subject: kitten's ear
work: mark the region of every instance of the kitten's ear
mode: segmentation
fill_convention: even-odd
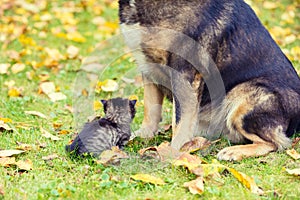
[[[109,101],[105,100],[101,100],[102,105],[103,103],[104,113],[106,113],[107,109],[107,102]]]
[[[130,106],[134,107],[137,101],[138,100],[130,100],[129,102]]]

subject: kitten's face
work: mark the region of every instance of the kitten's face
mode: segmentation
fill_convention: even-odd
[[[105,114],[106,114],[106,117],[111,118],[116,122],[119,123],[126,123],[131,122],[134,117],[136,112],[135,108],[136,100],[131,100],[119,98],[115,98],[113,99],[107,100],[103,100],[101,101],[103,105]]]

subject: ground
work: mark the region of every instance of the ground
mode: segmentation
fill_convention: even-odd
[[[138,99],[137,114],[132,125],[133,131],[139,129],[143,116],[143,102],[141,81],[131,55],[119,53],[128,49],[120,42],[114,42],[120,40],[117,13],[117,2],[112,0],[97,1],[93,0],[56,1],[38,0],[19,1],[2,0],[0,7],[0,70],[1,95],[0,100],[0,119],[10,126],[14,131],[0,131],[0,150],[9,149],[24,148],[24,144],[28,145],[26,152],[15,156],[17,160],[31,160],[33,169],[25,171],[16,166],[0,167],[0,199],[196,199],[200,196],[190,194],[182,184],[196,177],[181,167],[176,167],[156,160],[140,158],[137,153],[139,149],[153,145],[158,145],[163,141],[170,141],[171,134],[167,127],[171,122],[171,106],[168,101],[164,108],[161,134],[151,140],[136,139],[128,144],[125,150],[132,158],[121,161],[120,165],[106,166],[96,163],[91,159],[72,159],[65,153],[64,146],[69,143],[78,130],[75,124],[76,120],[70,108],[74,103],[74,88],[86,82],[77,78],[82,71],[82,59],[94,53],[110,65],[104,65],[105,71],[98,76],[97,90],[92,90],[96,113],[102,115],[102,107],[97,103],[100,99],[118,96],[125,96]],[[205,192],[201,195],[205,199],[297,199],[300,195],[300,186],[299,177],[289,175],[284,169],[300,168],[300,161],[293,159],[284,152],[275,152],[265,157],[244,159],[240,162],[221,162],[227,166],[232,167],[253,177],[257,183],[266,193],[262,196],[253,194],[225,170],[218,180],[205,182]],[[252,6],[263,23],[292,62],[296,69],[300,71],[300,12],[299,1],[286,0],[270,1],[248,0],[247,2]],[[218,151],[231,143],[223,139],[206,151],[195,152],[209,163],[215,158]],[[139,173],[147,173],[163,179],[167,184],[159,186],[132,180],[130,176]],[[44,129],[60,139],[56,141],[42,136]],[[63,100],[54,101],[50,98],[52,93],[56,98],[57,92],[62,92]],[[42,157],[57,154],[57,158],[49,161]],[[46,116],[26,114],[26,111],[36,111]],[[90,95],[91,91],[81,90],[81,95],[86,97]],[[52,86],[41,87],[43,82],[51,82]],[[118,88],[115,92],[113,83],[117,83]],[[300,149],[299,144],[294,147],[299,153]],[[101,51],[99,56],[99,48],[104,47]],[[2,190],[5,194],[1,195]]]

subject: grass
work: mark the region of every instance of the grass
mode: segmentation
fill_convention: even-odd
[[[48,2],[42,11],[34,14],[15,5],[4,12],[5,19],[1,17],[0,22],[0,28],[4,29],[11,24],[15,25],[14,29],[22,25],[21,21],[28,20],[27,29],[24,35],[36,42],[36,46],[25,44],[16,39],[7,44],[2,40],[0,58],[1,63],[13,63],[17,62],[26,63],[26,69],[16,74],[0,75],[1,94],[0,101],[0,117],[12,118],[11,126],[15,128],[14,132],[0,132],[0,149],[13,149],[17,147],[16,141],[32,145],[34,149],[16,157],[17,160],[30,159],[33,163],[33,170],[26,172],[20,170],[16,167],[0,167],[0,182],[6,193],[1,199],[196,199],[200,197],[191,194],[181,185],[195,177],[186,170],[153,160],[138,158],[137,151],[141,148],[159,144],[165,140],[170,140],[170,131],[164,131],[152,140],[143,140],[137,139],[126,146],[126,151],[131,155],[130,159],[123,160],[119,165],[107,167],[94,163],[92,159],[72,159],[64,152],[64,147],[70,140],[76,129],[73,116],[69,111],[65,109],[65,105],[72,105],[74,82],[80,71],[81,58],[59,60],[58,66],[48,66],[34,67],[32,61],[42,62],[45,57],[44,48],[48,47],[56,49],[65,54],[68,45],[74,45],[81,49],[79,54],[83,57],[89,55],[98,44],[118,33],[116,26],[117,20],[117,10],[114,3],[108,0],[96,2],[91,0],[66,2],[61,0]],[[221,162],[224,164],[254,177],[258,184],[267,193],[263,196],[258,196],[253,194],[229,174],[223,173],[219,181],[206,181],[205,186],[205,191],[201,198],[207,199],[297,199],[300,195],[300,185],[298,177],[287,175],[284,168],[299,168],[300,162],[293,160],[283,152],[276,152],[264,157],[246,159],[240,162]],[[139,99],[137,114],[132,126],[133,130],[139,129],[143,116],[142,96],[143,88],[133,84],[125,83],[120,78],[124,76],[134,78],[139,75],[135,72],[136,67],[129,54],[116,58],[125,47],[116,43],[106,49],[104,57],[109,65],[100,76],[99,80],[114,79],[119,83],[120,88],[117,92],[96,94],[95,100],[117,96],[137,95]],[[252,4],[256,9],[262,22],[271,30],[276,26],[291,29],[291,33],[297,36],[300,26],[298,1],[284,0],[277,1],[278,8],[272,9],[265,9],[261,1],[253,0]],[[78,22],[75,26],[79,32],[86,38],[86,42],[78,42],[57,36],[53,32],[58,28],[61,33],[70,28],[70,24],[63,24],[55,15],[55,10],[60,7],[79,9],[81,12],[75,12],[74,17]],[[66,100],[52,103],[46,95],[38,93],[38,87],[41,82],[41,75],[49,76],[48,80],[53,82],[67,96]],[[162,186],[155,186],[134,181],[129,177],[137,173],[148,173],[164,179],[168,184]],[[281,47],[289,53],[295,47],[300,46],[299,36],[291,43],[284,42],[285,32],[281,36],[274,32]],[[228,145],[227,140],[222,140],[203,156],[203,160],[212,161],[219,150]],[[23,88],[22,97],[8,97],[8,89],[3,83],[14,80],[15,86]],[[290,10],[294,8],[296,16],[291,24],[286,22],[280,18],[288,5]],[[59,141],[52,141],[41,136],[40,126],[63,139]],[[171,120],[171,104],[167,102],[164,108],[164,119],[162,124],[169,124]],[[49,20],[43,28],[37,28],[36,23],[42,21],[40,17],[49,13],[53,18]],[[45,119],[24,114],[29,110],[35,110],[45,114],[49,117]],[[23,53],[19,60],[10,59],[7,53],[10,49]],[[97,16],[101,16],[108,22],[97,26],[91,22]],[[41,157],[57,153],[59,158],[49,161],[44,161]],[[299,60],[292,60],[296,69],[300,70]],[[59,135],[59,130],[68,130],[71,134]],[[63,125],[58,130],[52,126],[55,122]],[[45,32],[48,37],[39,37],[39,32]],[[46,143],[46,148],[39,148],[39,143]],[[32,79],[27,78],[26,73],[33,73]],[[11,19],[17,16],[22,20]],[[295,149],[300,151],[299,144]],[[10,19],[10,23],[6,22],[6,18]],[[37,49],[42,46],[42,50]],[[96,112],[101,113],[101,109]]]

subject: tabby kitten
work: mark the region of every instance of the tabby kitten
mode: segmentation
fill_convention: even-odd
[[[103,151],[109,149],[113,146],[117,146],[122,149],[128,141],[131,135],[130,125],[135,115],[135,108],[136,100],[131,100],[119,98],[116,98],[108,100],[103,100],[101,101],[103,105],[105,114],[105,118],[97,118],[90,122],[85,124],[81,132],[77,136],[74,140],[71,145],[66,145],[66,152],[73,152],[77,155],[81,155],[85,153],[89,153],[94,156],[98,156]]]

